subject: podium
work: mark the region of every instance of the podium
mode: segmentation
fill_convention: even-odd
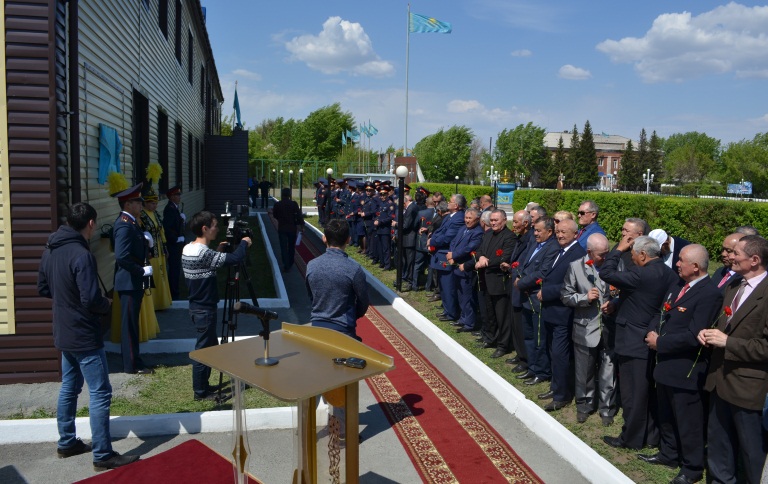
[[[261,336],[192,351],[189,355],[192,359],[230,376],[233,380],[235,421],[234,425],[235,443],[232,456],[238,482],[246,482],[249,455],[241,390],[241,383],[245,383],[281,400],[297,403],[299,452],[297,465],[293,480],[295,484],[318,483],[315,409],[317,405],[317,397],[326,392],[343,393],[346,408],[345,423],[349,433],[346,448],[346,483],[357,483],[359,476],[359,400],[358,381],[394,369],[393,358],[375,350],[348,336],[326,328],[283,323],[281,331],[272,332],[267,342]],[[364,369],[352,368],[334,363],[333,358],[362,357],[367,363]],[[279,362],[273,366],[257,366],[254,359],[263,354],[267,343],[270,356]]]

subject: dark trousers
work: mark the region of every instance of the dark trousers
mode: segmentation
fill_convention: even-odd
[[[766,440],[766,432],[762,426],[762,410],[750,410],[731,404],[720,398],[715,390],[710,393],[707,446],[708,476],[713,482],[732,483],[737,483],[737,466],[739,455],[744,466],[744,473],[749,484],[759,484],[768,446]]]
[[[118,291],[121,307],[121,350],[123,362],[123,371],[126,373],[133,373],[145,367],[139,353],[139,316],[142,299],[144,294],[144,290],[133,290],[131,291]]]
[[[482,291],[480,294],[480,305],[485,307],[485,315],[481,316],[483,319],[481,334],[484,342],[493,346],[498,345],[498,323],[496,319],[496,312],[494,306],[493,299],[487,291]]]
[[[571,401],[573,394],[569,384],[570,364],[572,352],[571,324],[559,324],[546,321],[544,323],[547,336],[549,359],[550,357],[552,378],[551,383],[551,389],[553,392],[553,399],[556,401]]]
[[[627,447],[638,450],[647,445],[656,445],[659,440],[659,434],[656,426],[655,407],[655,395],[652,395],[652,359],[637,358],[618,355],[620,395],[624,421],[620,438]]]
[[[269,197],[268,192],[262,192],[261,197],[261,208],[267,208],[269,204]]]
[[[169,242],[167,245],[168,253],[167,264],[168,262],[168,273],[169,287],[172,299],[176,300],[179,299],[179,290],[181,270],[181,259],[184,243]]]
[[[522,315],[524,334],[524,339],[528,361],[528,367],[537,377],[548,380],[551,376],[551,367],[547,350],[547,333],[544,328],[544,324],[540,317],[540,313],[535,312],[526,308],[522,308]]]
[[[376,237],[377,241],[376,245],[377,245],[379,265],[383,265],[384,269],[391,269],[391,236],[389,232],[384,233],[378,233]]]
[[[368,250],[367,256],[376,262],[379,256],[378,249],[378,238],[374,228],[372,224],[368,230],[367,228]]]
[[[356,222],[352,220],[348,220],[349,233],[351,238],[350,246],[359,246],[358,241],[359,239],[356,227],[357,222]]]
[[[421,287],[425,285],[425,278],[424,271],[428,266],[430,258],[429,254],[425,252],[419,251],[415,251],[415,259],[413,273],[411,279],[411,284],[416,287]]]
[[[490,295],[490,299],[498,329],[496,333],[496,347],[506,353],[511,352],[510,344],[511,342],[511,329],[508,323],[507,314],[509,310],[509,296],[505,293],[495,295]]]
[[[458,319],[465,327],[475,329],[476,323],[476,314],[478,305],[477,294],[477,289],[474,276],[470,273],[468,277],[457,276],[454,272],[453,276],[458,298],[459,310],[460,315]]]
[[[459,307],[456,288],[454,284],[454,280],[452,270],[436,270],[440,286],[440,292],[443,309],[447,317],[453,320],[457,320],[459,317]]]
[[[597,346],[593,348],[574,343],[575,389],[575,395],[577,411],[583,413],[592,413],[597,409],[601,417],[614,417],[618,410],[618,401],[615,357],[605,347],[602,341]]]
[[[297,233],[283,232],[278,231],[278,235],[283,267],[283,271],[287,271],[294,265],[295,248]]]
[[[522,316],[522,307],[512,307],[508,314],[511,319],[511,325],[512,345],[523,365],[527,367],[528,356],[525,344]]]
[[[409,247],[403,247],[403,259],[402,274],[403,280],[412,285],[412,286],[416,286],[416,283],[413,278],[415,261],[416,253],[415,246]]]
[[[216,332],[216,320],[217,312],[214,307],[213,309],[200,309],[190,310],[191,319],[197,333],[197,337],[195,347],[196,350],[217,345],[218,343]],[[196,396],[201,397],[205,397],[208,393],[209,381],[211,372],[211,368],[193,360],[192,367],[192,371],[193,389]]]
[[[690,390],[668,386],[657,382],[656,387],[658,403],[658,415],[660,434],[660,454],[667,460],[680,462],[681,472],[688,477],[694,480],[698,480],[702,478],[704,467],[704,407],[699,390]]]

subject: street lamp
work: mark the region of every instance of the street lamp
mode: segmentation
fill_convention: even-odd
[[[499,179],[499,172],[494,170],[494,166],[491,166],[491,170],[486,172],[486,177],[488,177],[492,188],[493,198],[493,205],[497,207],[497,183]]]
[[[643,180],[645,184],[646,182],[646,194],[650,194],[650,185],[652,182],[654,178],[654,174],[650,173],[650,169],[649,167],[644,175],[643,173]]]
[[[289,170],[289,187],[291,191],[291,197],[292,195],[292,184],[293,170]]]
[[[458,194],[458,185],[459,177],[457,174],[455,177],[455,194]]]
[[[279,182],[280,188],[282,191],[282,187],[283,175],[284,172],[281,168],[280,173]]]
[[[612,193],[616,188],[617,182],[617,171],[614,171],[613,174],[611,190]]]
[[[272,184],[272,195],[274,198],[274,191],[277,180],[276,173],[276,169],[272,169],[272,178],[270,181]]]
[[[398,194],[397,217],[398,224],[397,229],[397,240],[396,244],[397,248],[397,255],[395,259],[396,263],[396,290],[401,292],[402,286],[403,258],[403,232],[402,228],[404,208],[404,179],[408,174],[407,166],[401,165],[396,168],[395,174],[398,178]]]
[[[299,168],[299,175],[300,195],[300,211],[303,210],[303,176],[304,172],[303,168]]]
[[[564,182],[566,178],[565,177],[563,173],[561,172],[558,178],[558,180],[560,183],[560,189],[564,189]]]

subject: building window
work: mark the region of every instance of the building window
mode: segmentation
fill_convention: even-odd
[[[167,114],[160,110],[158,110],[157,120],[158,124],[157,131],[158,155],[158,162],[166,176],[161,177],[158,188],[161,193],[164,193],[169,188],[168,181],[169,166],[168,153],[168,118]]]
[[[620,160],[619,158],[614,158],[613,161],[613,170],[617,170],[618,168],[618,164]]]
[[[191,85],[193,82],[193,66],[194,58],[193,37],[191,33],[192,32],[188,32],[188,74],[188,81]]]
[[[167,41],[168,35],[168,0],[159,0],[158,9],[159,7],[158,16],[158,21],[159,27],[163,35]]]
[[[183,172],[182,168],[183,152],[182,154],[183,140],[182,128],[181,124],[177,122],[175,125],[175,133],[174,137],[175,145],[175,185],[181,186],[183,181]]]
[[[188,181],[188,191],[192,191],[194,188],[194,160],[193,139],[192,134],[188,133],[187,141],[188,159],[188,174],[189,172]]]
[[[176,0],[175,5],[175,56],[179,64],[181,64],[181,44],[182,22],[182,9],[180,0]]]

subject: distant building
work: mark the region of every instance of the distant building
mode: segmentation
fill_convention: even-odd
[[[60,378],[59,354],[53,347],[50,301],[37,296],[36,284],[38,264],[48,236],[64,218],[68,204],[84,200],[94,206],[99,214],[98,225],[112,224],[120,210],[104,184],[105,163],[120,168],[131,184],[144,180],[146,165],[156,160],[164,169],[159,191],[181,183],[186,213],[201,210],[205,203],[206,136],[219,134],[223,96],[199,0],[104,0],[96,1],[18,0],[4,5],[4,15],[0,23],[4,73],[0,80],[0,230],[0,383],[54,381]],[[100,241],[98,232],[90,244],[98,260],[101,276],[108,289],[112,287],[114,260],[107,241]]]
[[[621,159],[630,139],[619,135],[593,134],[597,159],[596,160],[600,181],[598,186],[600,190],[610,191],[615,185],[616,176],[621,167]],[[566,152],[570,151],[572,133],[568,131],[562,132],[550,132],[545,134],[544,141],[545,148],[550,152],[551,157],[558,148],[559,140],[562,136],[564,148]],[[636,143],[632,142],[636,147]]]

